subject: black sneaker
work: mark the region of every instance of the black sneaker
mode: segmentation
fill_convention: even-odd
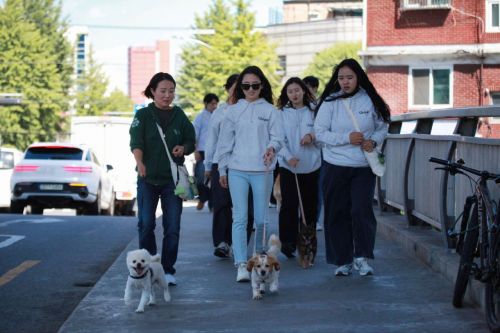
[[[283,245],[281,251],[287,258],[295,258],[294,251],[295,253],[295,249],[293,249],[289,246]]]
[[[221,242],[215,249],[214,251],[214,255],[221,258],[230,258],[230,252],[229,247],[225,242]]]

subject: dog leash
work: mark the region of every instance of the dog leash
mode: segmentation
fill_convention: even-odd
[[[294,173],[296,183],[297,193],[298,191],[299,204],[301,215],[301,219],[304,226],[308,226],[307,225],[305,218],[304,210],[302,201],[300,189],[298,179],[297,173]]]
[[[269,199],[266,194],[265,203],[265,211],[263,227],[262,243],[262,247],[265,253],[266,235],[266,223],[268,219],[268,208],[266,207]],[[268,189],[268,183],[267,179],[269,176],[269,165],[264,165],[266,166],[265,173],[265,193],[267,193]],[[258,226],[256,224],[256,232],[254,238],[254,248],[253,255],[255,256],[257,252],[257,230]]]

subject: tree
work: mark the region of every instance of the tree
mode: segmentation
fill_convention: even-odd
[[[254,30],[255,24],[255,15],[249,11],[249,5],[247,1],[239,0],[232,2],[234,8],[230,7],[224,0],[213,0],[207,12],[202,16],[195,16],[195,29],[214,29],[214,34],[207,35],[198,34],[195,41],[184,48],[181,56],[184,63],[178,82],[177,92],[181,106],[189,113],[200,111],[203,107],[203,96],[208,93],[215,93],[223,99],[225,93],[223,85],[229,75],[241,72],[246,66],[255,65],[261,68],[275,90],[279,87],[280,78],[276,71],[279,69],[278,58],[275,51],[275,46],[268,43],[262,33]]]
[[[109,111],[128,112],[133,112],[134,105],[133,101],[125,94],[120,90],[116,88],[116,89],[111,92],[110,95],[105,98],[105,110]]]
[[[107,101],[105,95],[108,83],[108,79],[104,73],[103,74],[102,66],[95,61],[92,48],[90,48],[88,59],[88,61],[85,65],[84,71],[80,78],[77,79],[76,84],[76,95],[75,93],[76,101],[75,107],[77,116],[86,116],[101,115],[108,110],[106,108]]]
[[[303,77],[310,75],[316,76],[320,82],[320,91],[324,87],[331,77],[335,65],[346,58],[353,58],[360,61],[358,53],[361,49],[361,42],[356,42],[352,43],[346,42],[339,42],[330,47],[318,52],[313,59],[304,72]]]
[[[23,104],[19,106],[0,107],[1,116],[0,121],[2,140],[5,144],[10,144],[22,149],[34,141],[50,141],[55,140],[63,122],[63,115],[68,101],[66,88],[71,80],[69,76],[61,71],[60,62],[64,55],[55,51],[48,36],[33,21],[28,12],[23,0],[6,0],[4,4],[0,9],[0,93],[21,93],[23,97]],[[58,12],[61,6],[52,6],[47,5],[44,9],[48,18],[50,16],[56,25],[59,20]],[[37,8],[34,0],[32,9]],[[63,34],[62,29],[58,34]]]

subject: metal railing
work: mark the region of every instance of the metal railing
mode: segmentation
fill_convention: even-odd
[[[468,179],[462,176],[454,177],[443,171],[434,171],[435,166],[427,160],[432,156],[448,160],[463,159],[468,167],[500,173],[500,139],[491,139],[475,137],[479,119],[483,117],[500,117],[500,106],[447,109],[410,113],[391,117],[388,136],[382,148],[386,156],[386,171],[384,176],[377,180],[376,198],[382,210],[391,208],[399,210],[404,213],[410,225],[424,222],[442,231],[444,244],[449,247],[453,247],[453,240],[447,236],[446,230],[453,227],[456,219],[461,213],[466,196],[470,195],[472,189]],[[500,189],[493,184],[489,184],[492,196],[496,201],[500,196]],[[449,134],[441,134],[446,127],[453,127]]]

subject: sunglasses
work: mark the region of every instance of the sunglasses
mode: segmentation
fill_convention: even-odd
[[[245,90],[245,91],[250,89],[251,88],[256,91],[257,89],[258,91],[261,87],[261,83],[247,84],[249,83],[242,83],[241,86],[242,89]]]

